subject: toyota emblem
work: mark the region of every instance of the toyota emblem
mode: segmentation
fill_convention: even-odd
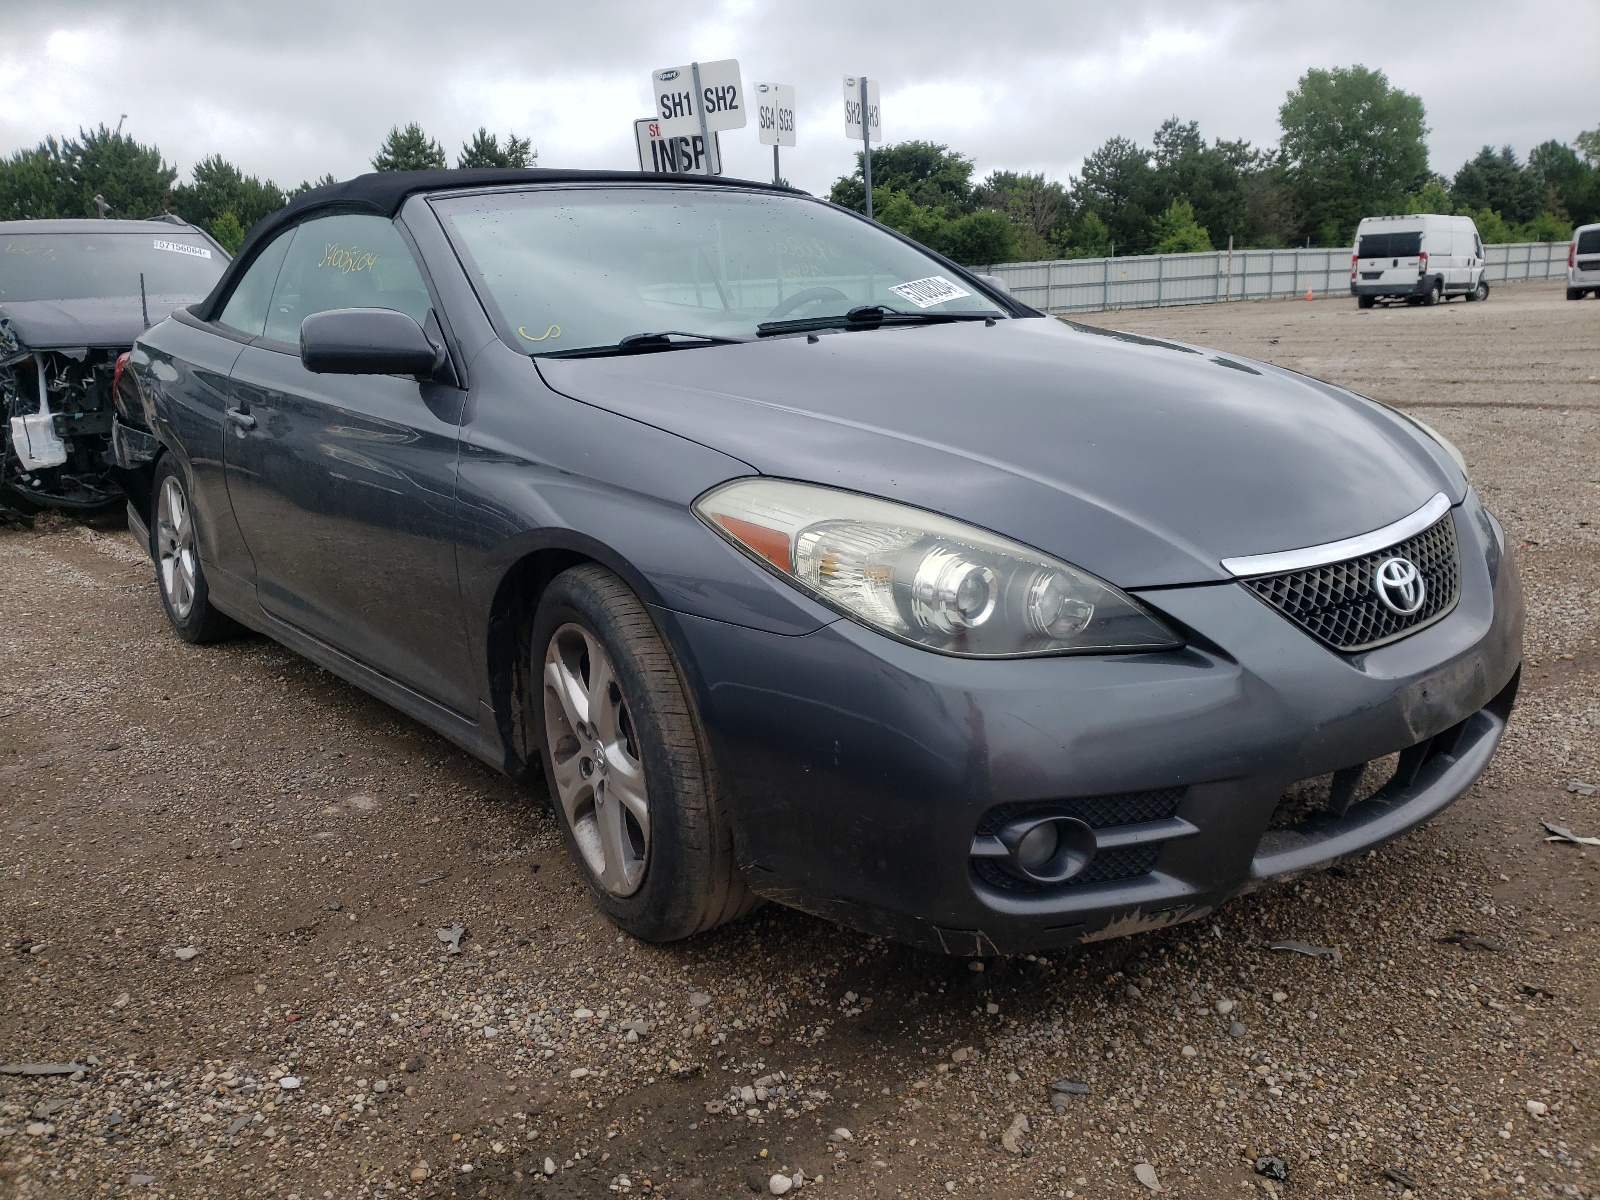
[[[1402,557],[1390,557],[1379,562],[1374,571],[1374,590],[1384,606],[1397,615],[1410,616],[1419,611],[1426,599],[1426,586],[1422,575],[1411,561]]]

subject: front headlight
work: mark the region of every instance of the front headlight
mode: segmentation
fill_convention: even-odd
[[[702,495],[692,506],[700,519],[762,565],[772,568],[820,600],[875,629],[905,641],[950,654],[978,657],[1167,649],[1182,645],[1181,640],[1127,595],[1084,571],[978,528],[913,507],[825,487],[776,479],[748,478],[721,485]]]

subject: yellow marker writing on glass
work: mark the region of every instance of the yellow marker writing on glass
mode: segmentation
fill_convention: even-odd
[[[519,326],[517,331],[521,337],[531,342],[540,342],[554,337],[558,338],[562,335],[560,325],[551,324],[543,335],[536,337],[527,333],[523,327]]]

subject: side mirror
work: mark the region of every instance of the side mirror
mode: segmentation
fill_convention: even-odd
[[[314,373],[343,374],[387,374],[429,377],[446,361],[444,351],[433,344],[419,324],[410,315],[394,310],[378,308],[352,308],[325,311],[307,316],[301,325],[300,356],[305,368]]]
[[[999,293],[1009,297],[1012,293],[1006,283],[1000,277],[984,274],[976,274],[976,278]]]

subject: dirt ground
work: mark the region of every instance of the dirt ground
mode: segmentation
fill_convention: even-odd
[[[1087,320],[1266,359],[1334,380],[1414,412],[1457,442],[1516,545],[1531,608],[1523,691],[1506,742],[1482,782],[1432,824],[1354,864],[1230,904],[1208,921],[1056,955],[972,963],[920,954],[777,907],[692,942],[659,948],[623,940],[590,908],[538,789],[519,789],[381,704],[262,638],[191,648],[168,633],[148,565],[125,531],[50,521],[0,534],[0,1195],[24,1197],[533,1197],[766,1195],[779,1172],[822,1197],[1133,1197],[1147,1194],[1135,1168],[1180,1198],[1600,1196],[1600,847],[1546,841],[1542,820],[1600,836],[1600,797],[1566,787],[1600,774],[1600,302],[1566,303],[1559,283],[1498,287],[1488,303],[1359,312],[1351,300],[1273,302],[1099,314]],[[1339,950],[1321,958],[1269,950],[1278,938]],[[81,1065],[72,1075],[5,1074],[19,1063]],[[1283,1160],[1286,1181],[1256,1172],[1266,1155]],[[1052,1082],[1087,1085],[1052,1107]],[[462,926],[456,955],[437,931]]]

